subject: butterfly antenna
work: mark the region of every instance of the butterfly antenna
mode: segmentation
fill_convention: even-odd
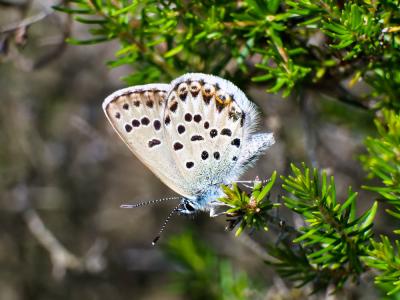
[[[164,198],[142,202],[135,204],[126,204],[120,205],[120,208],[135,208],[143,206],[146,206],[151,204],[155,204],[169,200],[173,200],[180,199],[179,197],[168,197]]]
[[[161,235],[164,230],[170,219],[177,211],[180,205],[179,205],[173,209],[167,217],[164,222],[159,231],[158,235],[153,239],[152,244],[154,247],[156,243],[157,243],[160,238]]]

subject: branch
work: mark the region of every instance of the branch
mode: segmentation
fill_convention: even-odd
[[[17,209],[21,212],[22,217],[32,235],[39,243],[44,248],[49,252],[53,268],[53,276],[60,281],[65,275],[67,270],[71,270],[81,272],[86,271],[90,273],[97,273],[105,269],[106,264],[103,253],[106,248],[107,244],[104,240],[98,239],[83,257],[79,257],[70,252],[55,236],[46,226],[45,224],[34,208],[30,207],[29,194],[28,187],[24,184],[19,184],[13,191],[14,201],[17,205]]]
[[[50,254],[51,259],[53,266],[53,276],[60,279],[64,276],[67,269],[74,270],[83,271],[82,261],[77,257],[70,252],[56,239],[52,232],[48,230],[39,216],[34,209],[29,209],[23,212],[23,217],[30,231],[37,240]]]
[[[21,21],[0,27],[0,34],[2,34],[10,32],[15,31],[22,27],[26,27],[31,25],[40,21],[48,16],[54,12],[52,11],[43,11],[37,14],[26,18]]]
[[[42,246],[49,252],[53,267],[53,276],[57,279],[61,279],[64,277],[67,270],[71,270],[80,272],[85,271],[92,273],[97,273],[105,269],[105,261],[102,254],[106,247],[106,243],[101,240],[96,241],[93,246],[89,249],[84,257],[80,258],[73,254],[63,246],[60,242],[54,235],[45,225],[40,217],[34,209],[31,208],[24,211],[22,215],[31,233]]]

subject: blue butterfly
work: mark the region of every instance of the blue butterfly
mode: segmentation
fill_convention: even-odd
[[[254,133],[260,119],[255,104],[249,101],[243,92],[231,82],[216,76],[198,73],[188,73],[174,80],[169,84],[150,84],[131,87],[116,91],[104,100],[103,109],[113,128],[134,154],[166,185],[182,196],[180,203],[174,211],[184,215],[190,215],[200,211],[210,212],[210,216],[218,215],[218,210],[223,204],[217,199],[224,195],[219,185],[232,183],[267,150],[275,141],[272,133]]]

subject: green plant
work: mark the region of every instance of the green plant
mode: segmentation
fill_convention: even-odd
[[[282,91],[285,96],[298,89],[328,90],[341,100],[360,106],[366,106],[369,99],[380,100],[379,105],[399,108],[398,101],[400,87],[398,21],[400,17],[399,2],[394,0],[376,1],[349,1],[343,4],[335,1],[308,1],[249,0],[240,2],[228,1],[157,1],[153,0],[135,1],[76,0],[55,8],[72,15],[76,21],[87,25],[89,36],[87,40],[68,39],[70,43],[80,45],[94,44],[117,39],[121,46],[114,60],[107,63],[112,67],[131,64],[136,71],[124,78],[130,84],[158,81],[167,81],[185,72],[195,71],[242,79],[249,78],[253,81],[267,84],[269,93]],[[369,83],[372,89],[370,94],[360,99],[343,92],[341,81],[350,77],[350,86],[362,79]]]
[[[234,299],[247,299],[257,293],[255,286],[244,272],[238,271],[234,271],[232,266],[227,259],[221,260],[211,248],[206,246],[197,239],[192,232],[187,232],[170,238],[166,246],[165,250],[168,256],[177,263],[180,268],[173,280],[173,284],[178,291],[182,292],[191,299],[219,299],[223,300]]]
[[[371,137],[366,138],[365,143],[369,154],[361,156],[361,160],[365,168],[369,173],[370,177],[378,177],[382,182],[382,186],[365,186],[366,189],[379,193],[382,198],[380,200],[389,204],[394,210],[390,208],[386,209],[388,213],[398,219],[400,219],[400,115],[391,110],[382,110],[381,118],[376,119],[375,122],[379,136],[375,138]],[[372,241],[371,250],[371,255],[365,258],[366,263],[371,267],[381,270],[382,273],[375,278],[376,283],[381,284],[386,284],[390,295],[400,291],[400,267],[399,240],[394,240],[394,247],[388,236],[381,235],[381,241]],[[396,228],[393,233],[399,234],[400,230]]]
[[[396,210],[400,210],[400,115],[391,110],[382,110],[382,118],[374,120],[379,134],[379,138],[367,137],[365,143],[368,153],[368,155],[361,156],[361,160],[370,177],[378,177],[382,182],[383,186],[378,187],[374,186],[365,186],[366,189],[377,192],[382,196],[384,200],[394,206]],[[388,209],[388,212],[397,217],[400,217],[394,212]]]
[[[233,184],[231,188],[223,185],[222,188],[226,196],[218,199],[221,201],[231,207],[224,213],[231,218],[228,229],[232,229],[239,223],[239,227],[236,232],[237,237],[246,227],[251,228],[269,230],[265,225],[271,217],[268,213],[276,204],[274,204],[266,197],[269,193],[276,180],[276,172],[274,172],[271,177],[268,183],[264,187],[260,181],[255,181],[252,191],[250,195],[240,189],[236,183]]]
[[[348,197],[341,204],[337,198],[335,190],[335,183],[333,177],[328,180],[326,174],[319,175],[317,169],[311,170],[303,164],[302,170],[293,165],[291,166],[293,174],[287,177],[282,176],[283,181],[282,188],[288,192],[288,196],[283,197],[284,205],[304,219],[305,225],[297,230],[295,238],[291,240],[293,245],[287,244],[282,248],[274,249],[270,247],[269,252],[280,261],[273,264],[282,275],[289,277],[303,285],[309,282],[314,283],[315,289],[325,289],[329,284],[333,284],[339,290],[349,278],[356,280],[366,269],[360,257],[367,255],[372,235],[372,227],[377,208],[377,203],[359,217],[356,216],[356,200],[357,194],[349,189]],[[258,193],[258,202],[263,203],[268,191],[271,189],[275,176],[263,189],[257,183],[249,198],[235,186],[230,189],[226,187],[224,189],[227,196],[223,201],[232,207],[226,213],[241,211],[242,219],[237,234],[240,234],[242,228],[246,225],[256,229],[261,227],[260,223],[266,226],[267,222],[273,220],[269,217],[268,212],[272,205],[260,207],[268,207],[267,211],[263,209],[255,210],[251,203],[254,193],[261,190],[266,193]],[[248,199],[247,204],[243,205],[244,199]],[[295,251],[296,246],[300,247]]]

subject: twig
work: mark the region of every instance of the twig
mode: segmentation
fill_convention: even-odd
[[[50,230],[46,227],[41,218],[33,208],[30,208],[23,211],[23,217],[31,233],[44,248],[49,252],[53,267],[53,276],[57,279],[61,279],[64,277],[67,270],[72,270],[81,272],[86,271],[92,273],[97,273],[102,271],[107,266],[102,254],[108,244],[103,240],[96,240],[92,247],[89,249],[84,257],[80,258],[73,254],[63,246]]]
[[[295,236],[293,237],[298,237],[302,235],[302,233],[298,231],[295,227],[292,226],[287,224],[286,221],[285,221],[280,218],[276,216],[271,215],[267,213],[264,217],[267,223],[274,226],[278,229],[283,232]]]
[[[4,26],[0,29],[0,34],[11,32],[17,30],[22,27],[26,27],[40,21],[45,18],[49,15],[53,13],[53,11],[43,11],[39,13],[30,17],[25,18],[21,21],[17,22]]]
[[[72,20],[72,16],[68,15],[63,28],[62,29],[62,36],[61,40],[53,50],[48,52],[38,59],[37,60],[33,65],[33,69],[39,69],[45,66],[52,61],[53,61],[59,57],[60,57],[67,47],[66,39],[70,36],[71,32]]]
[[[238,241],[245,246],[255,254],[263,260],[264,260],[275,262],[280,262],[276,258],[268,254],[268,252],[259,244],[251,238],[250,237],[250,236],[243,232],[242,234],[237,237]]]
[[[30,231],[33,235],[38,241],[50,254],[51,259],[53,266],[53,276],[58,279],[63,278],[67,269],[74,270],[82,271],[83,267],[80,259],[68,251],[55,237],[52,232],[48,230],[39,216],[34,209],[30,208],[23,212],[23,217]]]
[[[369,110],[371,108],[369,104],[362,98],[355,95],[345,88],[339,83],[331,83],[336,79],[330,78],[323,83],[316,84],[312,86],[309,86],[309,88],[319,92],[325,96],[331,98],[333,98],[348,105],[361,109],[365,110]],[[333,85],[337,88],[332,88]]]
[[[49,253],[53,267],[53,276],[57,279],[61,279],[64,277],[67,270],[72,270],[81,272],[86,271],[92,273],[97,273],[103,270],[106,265],[103,257],[103,253],[107,245],[103,240],[97,240],[82,258],[80,258],[73,254],[61,244],[61,243],[46,226],[34,208],[30,207],[29,194],[28,187],[24,184],[19,184],[13,191],[14,201],[17,205],[17,209],[21,212],[22,217],[33,236]]]

